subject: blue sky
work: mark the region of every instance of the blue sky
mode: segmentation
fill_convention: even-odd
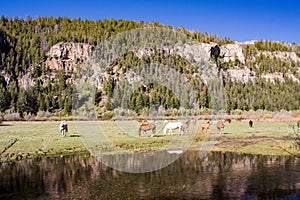
[[[183,27],[189,30],[194,30],[219,35],[223,37],[229,37],[234,40],[239,41],[246,41],[256,39],[263,39],[276,41],[293,42],[300,44],[300,0],[210,0],[204,1],[200,0],[196,1],[190,0],[181,1],[177,0],[128,1],[120,0],[103,1],[93,0],[76,1],[72,0],[50,0],[46,1],[40,0],[1,0],[0,5],[0,15],[23,18],[30,16],[34,18],[40,16],[66,16],[72,18],[76,18],[96,20],[109,19],[122,19],[151,22],[154,21],[166,25],[170,25],[176,27]]]

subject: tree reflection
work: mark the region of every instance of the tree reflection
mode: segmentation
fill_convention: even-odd
[[[108,167],[89,155],[84,154],[80,155],[58,157],[40,158],[9,163],[1,163],[0,168],[0,198],[9,197],[13,199],[96,199],[164,199],[168,198],[183,199],[193,199],[197,198],[210,199],[257,198],[270,198],[299,197],[300,185],[300,178],[299,173],[300,162],[299,158],[293,157],[284,157],[249,155],[240,155],[232,153],[212,152],[207,155],[207,157],[200,159],[198,151],[187,151],[182,157],[163,169],[147,173],[127,173]],[[127,161],[128,165],[135,164],[133,159]]]

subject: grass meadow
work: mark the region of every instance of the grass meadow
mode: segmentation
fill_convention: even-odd
[[[199,121],[195,124],[191,126],[190,132],[180,136],[176,130],[174,135],[163,135],[163,130],[164,124],[161,122],[157,123],[157,134],[153,137],[148,137],[152,134],[148,132],[139,137],[137,131],[140,123],[133,120],[119,122],[110,121],[84,122],[87,127],[84,133],[80,131],[80,125],[72,120],[68,122],[69,133],[63,139],[60,134],[59,127],[60,122],[56,121],[36,122],[3,122],[0,126],[0,145],[1,161],[27,159],[39,156],[56,156],[81,152],[85,152],[92,147],[104,148],[105,144],[119,151],[134,152],[142,152],[161,149],[170,149],[178,147],[190,147],[195,148],[200,147],[203,143],[208,142],[214,143],[213,151],[228,151],[240,153],[271,155],[300,155],[300,151],[297,147],[294,140],[289,137],[292,132],[299,131],[298,127],[291,128],[292,123],[284,122],[254,122],[254,126],[250,128],[247,121],[225,123],[224,135],[216,137],[213,133],[205,135],[198,131],[196,139],[193,133],[197,132],[199,124],[204,123],[204,121]],[[212,124],[211,130],[215,129]],[[215,138],[213,140],[208,138]]]

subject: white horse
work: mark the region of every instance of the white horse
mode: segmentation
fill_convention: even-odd
[[[167,129],[169,134],[171,133],[173,136],[173,129],[177,129],[178,127],[179,131],[179,135],[180,134],[182,133],[181,128],[182,130],[182,124],[183,126],[182,122],[169,122],[169,124],[168,122],[164,128],[163,133],[164,131],[164,135],[166,135],[167,131]]]

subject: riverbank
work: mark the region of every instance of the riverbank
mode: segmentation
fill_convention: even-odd
[[[59,129],[59,122],[55,121],[37,122],[5,122],[0,125],[0,150],[2,162],[13,160],[18,160],[27,159],[44,156],[58,156],[67,154],[71,154],[83,152],[89,152],[82,140],[80,133],[77,132],[75,121],[68,122],[69,130],[66,137],[62,138]],[[225,133],[213,141],[214,145],[210,150],[215,151],[231,152],[252,154],[273,155],[300,155],[300,150],[295,147],[295,141],[290,136],[295,131],[300,131],[297,127],[292,128],[293,122],[264,122],[266,121],[255,122],[252,128],[249,127],[247,121],[238,122],[234,121],[231,123],[225,123]],[[118,132],[116,128],[116,122],[112,121],[98,121],[100,127],[105,130],[115,147],[130,152],[142,152],[155,150],[163,148],[173,140],[174,136],[162,136],[161,130],[157,130],[158,134],[157,137],[149,137],[145,136],[141,138],[123,133]],[[204,144],[205,140],[198,141],[194,140],[189,146],[193,148],[200,148]],[[129,128],[136,121],[123,123],[130,123]],[[133,130],[133,134],[136,134],[136,130]]]

